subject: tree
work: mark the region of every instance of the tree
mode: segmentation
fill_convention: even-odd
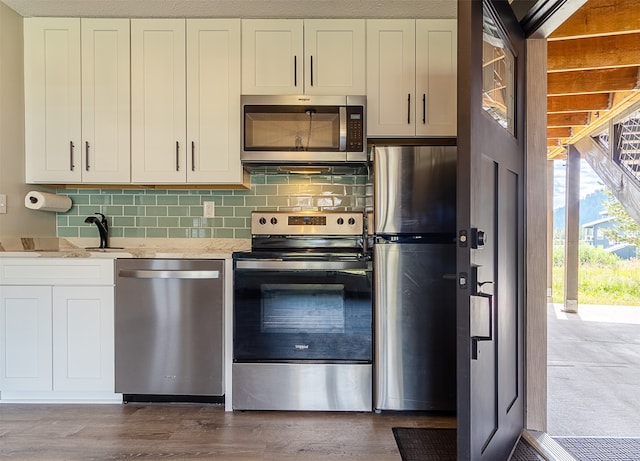
[[[610,217],[614,218],[615,224],[612,228],[601,230],[610,242],[620,242],[633,244],[640,249],[640,226],[628,213],[617,199],[613,195],[609,190],[607,190],[608,200],[604,201],[604,206]]]

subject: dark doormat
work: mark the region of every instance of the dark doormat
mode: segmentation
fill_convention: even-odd
[[[409,428],[403,427],[394,427],[392,430],[401,456],[403,461],[455,461],[457,454],[457,440],[456,429]]]
[[[396,427],[392,429],[400,453],[403,461],[455,461],[457,456],[457,429],[408,428],[404,427]],[[534,449],[527,444],[524,440],[520,439],[511,458],[514,461],[538,461],[545,460]],[[607,458],[599,458],[600,461]]]
[[[640,438],[618,438],[596,437],[553,437],[553,439],[578,460],[583,461],[599,461],[604,460],[627,461],[635,461],[640,460]]]

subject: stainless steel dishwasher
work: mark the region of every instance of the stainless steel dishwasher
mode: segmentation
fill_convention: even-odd
[[[199,259],[117,259],[116,265],[115,310],[115,391],[124,394],[124,401],[151,400],[188,401],[219,401],[224,394],[223,357],[223,282],[224,261]]]

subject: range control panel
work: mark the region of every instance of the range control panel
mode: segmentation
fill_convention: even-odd
[[[321,235],[325,236],[338,235],[361,235],[363,231],[363,214],[355,212],[335,212],[252,212],[251,231],[253,235]]]

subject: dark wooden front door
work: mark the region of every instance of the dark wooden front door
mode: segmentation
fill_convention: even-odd
[[[458,439],[458,460],[506,460],[524,426],[524,303],[524,259],[523,248],[524,174],[525,76],[524,35],[507,1],[459,0],[458,5],[458,137],[459,155],[458,178],[458,223],[459,241],[457,257],[458,279],[457,303]]]

